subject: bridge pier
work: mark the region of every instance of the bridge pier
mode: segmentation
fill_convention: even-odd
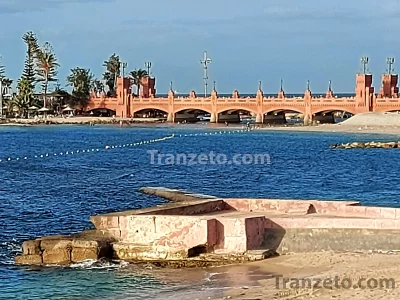
[[[173,113],[168,113],[167,122],[174,123],[175,119],[175,114]]]
[[[303,121],[305,126],[307,126],[311,124],[312,122],[312,118],[309,118],[311,117],[307,114],[305,114],[304,117]]]
[[[210,119],[210,123],[218,123],[218,114],[216,113],[212,113]]]
[[[256,123],[259,124],[263,124],[264,118],[263,119],[263,114],[257,114],[256,117]]]

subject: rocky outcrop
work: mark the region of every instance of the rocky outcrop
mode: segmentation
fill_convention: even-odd
[[[335,149],[348,149],[375,148],[383,148],[385,149],[400,148],[400,141],[398,142],[377,142],[371,141],[373,142],[364,142],[366,143],[360,142],[356,142],[340,144],[336,144],[330,145],[329,149],[330,148]]]
[[[91,230],[89,231],[85,231],[78,234],[70,235],[62,235],[46,237],[33,240],[25,241],[22,245],[23,254],[15,258],[15,262],[18,264],[35,265],[42,265],[52,264],[63,265],[77,262],[81,262],[85,260],[92,259],[96,260],[102,258],[112,258],[112,242],[115,240],[96,230]]]

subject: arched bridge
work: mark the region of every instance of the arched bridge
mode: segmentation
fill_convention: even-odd
[[[246,112],[256,117],[256,123],[262,123],[282,119],[286,113],[297,113],[303,115],[306,123],[315,120],[322,120],[331,118],[335,112],[346,112],[353,114],[368,112],[379,112],[400,111],[400,102],[397,85],[398,79],[397,75],[387,74],[383,75],[382,81],[383,85],[379,93],[375,94],[372,85],[372,74],[357,74],[356,79],[355,97],[336,97],[330,87],[324,97],[314,97],[309,87],[301,98],[287,97],[282,88],[276,97],[266,97],[261,89],[258,90],[255,97],[241,97],[236,89],[230,97],[219,97],[215,88],[209,97],[198,97],[193,90],[188,97],[177,97],[171,89],[166,97],[158,97],[147,92],[148,97],[135,97],[131,94],[129,79],[118,78],[118,84],[117,97],[111,98],[100,95],[92,95],[87,111],[101,110],[114,112],[117,117],[132,117],[136,115],[145,114],[151,111],[156,111],[165,117],[171,122],[177,121],[180,115],[193,115],[197,112],[202,112],[210,115],[210,122],[216,122],[226,120],[240,112]]]

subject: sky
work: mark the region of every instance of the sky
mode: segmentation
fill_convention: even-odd
[[[0,54],[8,76],[16,80],[21,76],[26,50],[22,37],[25,32],[32,31],[36,33],[41,44],[47,41],[51,43],[60,62],[59,77],[61,86],[65,86],[65,79],[71,68],[79,67],[89,68],[99,79],[104,71],[102,64],[111,54],[116,53],[128,64],[128,71],[143,67],[146,61],[152,61],[152,72],[156,79],[156,88],[159,93],[166,93],[173,81],[173,89],[183,93],[194,89],[200,94],[203,90],[203,72],[200,60],[206,50],[212,61],[209,67],[209,85],[215,80],[218,93],[230,93],[236,88],[242,93],[255,93],[260,79],[265,93],[278,93],[282,77],[286,93],[303,93],[310,79],[312,92],[326,92],[330,79],[334,90],[338,93],[354,92],[356,73],[360,71],[360,58],[367,55],[370,59],[370,70],[374,75],[374,83],[377,90],[380,86],[380,75],[386,71],[386,57],[396,57],[400,49],[400,0],[394,0],[338,0],[332,1],[310,0],[145,0],[0,0]]]

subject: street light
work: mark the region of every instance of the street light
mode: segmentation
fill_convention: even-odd
[[[395,60],[393,57],[388,57],[386,61],[388,66],[388,70],[387,70],[389,75],[392,74],[393,70],[394,71],[393,67]]]
[[[204,73],[203,77],[204,83],[204,97],[207,97],[207,93],[208,79],[208,63],[209,65],[212,61],[211,58],[209,58],[206,51],[204,53],[203,59],[199,61],[203,66]]]
[[[0,118],[4,117],[3,116],[3,91],[4,93],[3,87],[3,83],[1,79],[0,80]]]
[[[361,62],[362,66],[363,74],[366,74],[368,70],[367,67],[368,69],[369,58],[367,57],[361,57]]]
[[[145,68],[147,68],[147,73],[150,78],[150,74],[152,66],[152,62],[145,62]]]
[[[122,78],[126,77],[125,76],[125,70],[127,66],[127,63],[125,62],[120,62],[120,64],[122,71]]]

